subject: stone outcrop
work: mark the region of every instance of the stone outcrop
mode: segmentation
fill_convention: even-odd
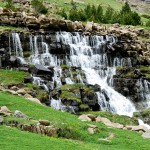
[[[21,130],[30,132],[38,134],[46,135],[51,137],[52,136],[56,136],[54,137],[58,136],[58,130],[59,132],[58,128],[56,128],[52,126],[37,125],[24,124],[20,124],[22,125],[19,125],[19,127]]]
[[[3,107],[0,107],[0,115],[4,115],[9,116],[13,113],[5,106],[1,106]]]
[[[19,118],[29,119],[29,117],[20,111],[18,110],[16,110],[13,115],[14,117]]]

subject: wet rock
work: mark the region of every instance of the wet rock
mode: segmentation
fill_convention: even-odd
[[[87,115],[83,114],[81,116],[80,115],[78,119],[80,119],[82,121],[90,121],[88,122],[92,121],[91,118],[90,119]]]
[[[39,120],[40,125],[49,126],[50,124],[51,123],[47,120]]]
[[[24,83],[32,83],[33,81],[33,77],[29,76],[28,76],[24,78]]]
[[[17,118],[21,118],[28,119],[29,117],[20,111],[18,110],[16,110],[13,116]]]
[[[48,74],[46,75],[51,75],[52,73],[50,70],[43,66],[39,64],[36,64],[31,71],[33,73],[39,75]]]

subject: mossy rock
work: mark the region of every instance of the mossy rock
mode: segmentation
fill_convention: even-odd
[[[82,104],[79,106],[79,110],[82,111],[88,111],[89,110],[89,106],[86,104]]]
[[[68,105],[76,105],[74,106],[81,104],[82,102],[79,96],[78,96],[71,92],[67,91],[62,91],[61,95],[60,96],[61,100],[62,99],[63,104]]]

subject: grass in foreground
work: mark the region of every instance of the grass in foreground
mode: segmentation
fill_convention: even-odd
[[[21,97],[12,95],[5,93],[0,93],[0,106],[6,105],[11,111],[19,110],[23,112],[30,117],[34,119],[47,119],[51,121],[49,122],[54,123],[58,126],[64,126],[71,128],[71,135],[68,136],[68,140],[59,138],[50,138],[48,137],[20,131],[17,129],[12,129],[4,126],[0,126],[0,137],[2,146],[1,149],[4,150],[14,149],[31,149],[35,150],[40,149],[48,149],[50,148],[63,150],[64,149],[72,150],[73,149],[90,149],[94,150],[98,149],[107,150],[134,150],[132,149],[141,150],[148,150],[150,146],[149,140],[142,139],[141,135],[137,133],[129,131],[125,131],[120,129],[108,128],[104,124],[98,123],[90,122],[90,124],[95,124],[99,127],[99,132],[92,135],[87,132],[89,122],[83,122],[77,119],[79,117],[68,113],[64,113],[45,106],[40,105],[33,102],[28,101]],[[104,138],[108,137],[112,132],[115,136],[111,142],[101,141],[97,140],[100,138]]]

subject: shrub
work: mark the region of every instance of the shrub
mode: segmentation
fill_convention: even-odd
[[[149,21],[146,22],[146,26],[149,27],[150,27],[150,18]]]
[[[31,3],[33,7],[37,13],[46,14],[47,14],[48,10],[43,4],[43,0],[32,0]]]
[[[12,0],[8,0],[5,2],[7,2],[5,7],[8,9],[10,9],[14,11],[15,9],[15,7]]]

